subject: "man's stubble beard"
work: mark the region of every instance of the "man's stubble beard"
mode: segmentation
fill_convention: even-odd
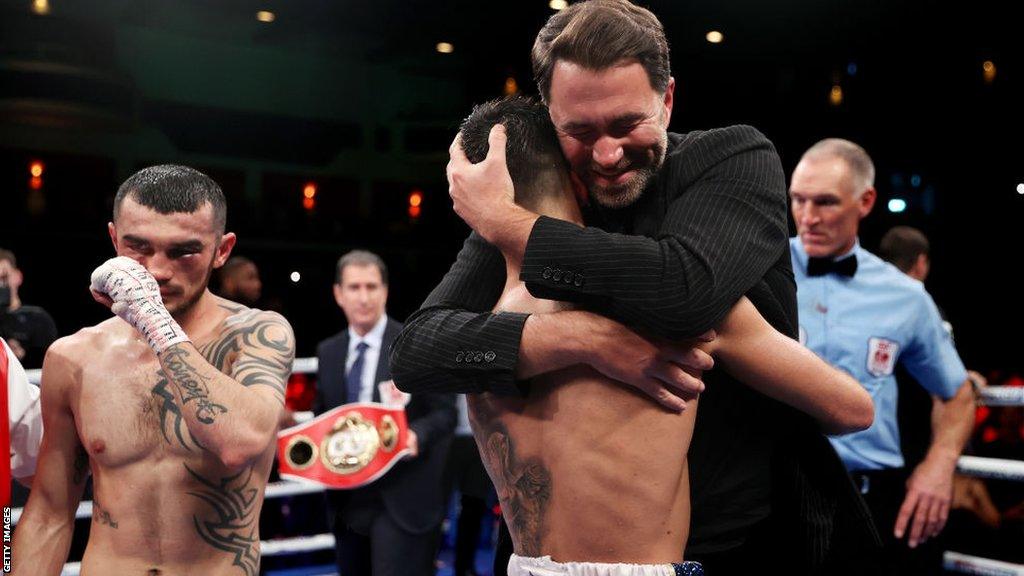
[[[662,131],[658,144],[651,151],[652,158],[644,160],[647,165],[636,169],[636,173],[623,184],[608,186],[597,186],[592,182],[588,182],[588,192],[591,199],[602,207],[612,209],[621,209],[632,205],[639,200],[646,188],[657,175],[664,163],[667,152],[667,131]]]
[[[199,289],[187,300],[178,305],[172,307],[168,306],[167,310],[176,321],[180,321],[188,316],[205,293],[214,269],[212,258],[204,278]]]

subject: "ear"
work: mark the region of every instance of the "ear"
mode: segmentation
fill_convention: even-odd
[[[21,270],[17,268],[13,268],[10,272],[8,279],[8,283],[12,288],[16,289],[20,287],[23,282],[23,274]]]
[[[332,285],[334,298],[339,308],[342,306],[342,288],[340,284],[336,283]]]
[[[915,274],[915,277],[919,278],[923,281],[928,275],[930,267],[929,255],[923,253],[918,255],[917,259],[914,264],[912,270]]]
[[[670,77],[663,99],[663,104],[665,112],[664,125],[666,129],[670,122],[674,101],[674,94],[675,82],[674,77]]]
[[[861,219],[867,216],[872,210],[877,198],[877,190],[872,186],[864,191],[858,200],[859,215]]]
[[[113,247],[116,255],[118,252],[118,242],[117,237],[116,228],[113,222],[108,222],[108,234],[112,242]]]
[[[214,268],[220,268],[226,261],[229,257],[237,241],[236,235],[231,232],[222,235],[221,240],[216,250],[216,253],[214,261]]]

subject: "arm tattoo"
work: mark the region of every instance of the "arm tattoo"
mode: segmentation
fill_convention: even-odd
[[[210,400],[207,383],[208,379],[188,363],[189,350],[178,346],[173,346],[166,350],[161,358],[161,362],[171,381],[175,383],[180,395],[182,408],[187,408],[190,403],[194,404],[195,414],[198,421],[204,424],[212,424],[218,415],[228,412],[227,408]]]
[[[118,529],[118,522],[114,520],[108,510],[103,509],[95,499],[93,501],[93,512],[92,517],[93,521],[101,525],[107,525],[114,529]]]
[[[167,443],[172,445],[172,440],[167,431],[169,418],[173,428],[175,437],[180,445],[188,451],[193,451],[190,442],[202,450],[206,448],[190,435],[173,393],[169,388],[170,382],[161,370],[157,374],[159,379],[157,384],[152,388],[151,393],[159,410],[161,431]]]
[[[201,351],[212,365],[225,372],[229,371],[234,379],[244,386],[264,385],[273,389],[283,402],[286,382],[291,371],[294,354],[294,342],[290,328],[281,316],[253,310],[248,310],[229,318],[226,322],[226,331],[221,338],[204,346]]]
[[[258,526],[259,508],[259,499],[262,489],[254,476],[251,466],[235,474],[216,481],[201,476],[185,465],[187,471],[199,484],[198,489],[187,493],[205,502],[209,506],[211,513],[202,519],[198,514],[193,515],[194,526],[201,539],[215,548],[234,555],[233,565],[239,567],[246,576],[256,576],[259,572],[260,555]]]
[[[73,465],[73,469],[72,480],[74,485],[82,484],[86,479],[91,471],[88,453],[82,445],[78,445],[76,449]]]
[[[522,458],[516,454],[515,442],[486,398],[476,398],[470,401],[471,410],[475,411],[474,430],[484,463],[497,491],[506,521],[517,545],[516,553],[527,556],[540,556],[545,532],[544,518],[551,495],[552,476],[540,458]],[[487,397],[488,393],[468,396]]]

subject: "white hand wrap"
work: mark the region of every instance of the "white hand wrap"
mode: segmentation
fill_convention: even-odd
[[[151,348],[158,354],[174,344],[190,341],[188,337],[163,305],[158,282],[143,266],[134,260],[123,256],[110,259],[95,270],[91,277],[91,288],[95,291],[106,295],[114,301],[110,309],[118,316],[130,324],[146,337]]]

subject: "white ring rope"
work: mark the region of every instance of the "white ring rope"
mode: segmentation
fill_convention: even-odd
[[[286,555],[313,551],[334,549],[335,543],[335,538],[333,534],[318,534],[318,535],[260,541],[261,557],[268,557]],[[79,576],[81,568],[79,561],[65,564],[61,574],[65,576]]]
[[[977,477],[1024,482],[1024,461],[1020,461],[972,456],[962,456],[958,459],[957,472]]]
[[[988,406],[1024,406],[1024,387],[1016,386],[988,386],[978,389],[979,403]]]
[[[944,555],[943,566],[945,570],[959,573],[986,576],[1024,576],[1024,565],[1005,562],[962,554],[957,552],[947,551]]]

